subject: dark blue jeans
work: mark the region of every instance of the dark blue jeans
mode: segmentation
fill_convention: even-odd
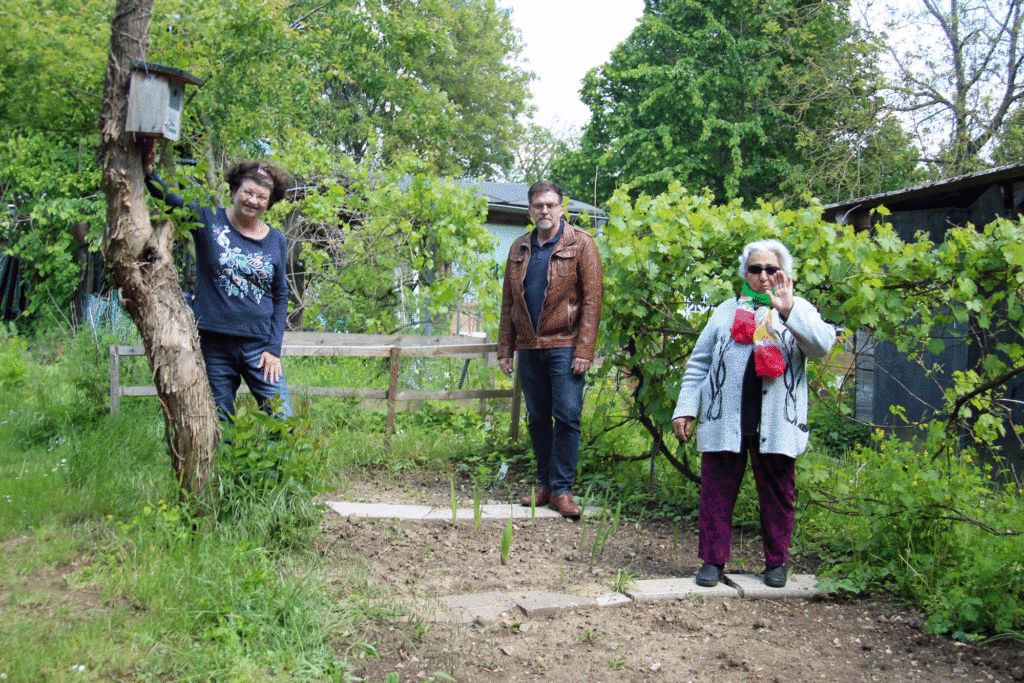
[[[290,396],[286,380],[283,375],[277,383],[266,382],[263,378],[263,369],[256,368],[267,345],[265,341],[200,330],[199,335],[209,383],[218,409],[218,415],[221,420],[228,420],[236,414],[234,406],[236,394],[243,378],[257,402],[270,414],[269,400],[279,396],[281,403],[274,417],[291,417]]]
[[[574,483],[577,464],[580,438],[580,426],[585,378],[584,374],[574,375],[572,371],[574,347],[548,349],[519,350],[519,370],[523,393],[529,417],[529,430],[537,467],[538,485],[550,490],[553,496],[569,493]]]

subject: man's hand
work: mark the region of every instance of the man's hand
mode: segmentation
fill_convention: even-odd
[[[592,364],[591,360],[574,357],[572,367],[573,374],[578,375],[585,374]]]
[[[693,417],[680,417],[673,420],[673,426],[675,435],[680,439],[678,440],[685,442],[689,440],[692,430]]]
[[[258,369],[263,368],[263,377],[264,381],[275,384],[279,381],[283,374],[282,364],[279,357],[264,351],[256,368]]]
[[[501,358],[497,361],[502,372],[507,376],[511,377],[514,367],[514,363],[513,358]]]

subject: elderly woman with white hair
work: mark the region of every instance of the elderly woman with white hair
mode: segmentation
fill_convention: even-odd
[[[806,359],[824,357],[836,342],[835,328],[823,320],[814,304],[794,295],[792,258],[786,246],[774,239],[749,243],[742,252],[739,272],[743,281],[741,294],[717,306],[700,335],[686,365],[672,424],[679,440],[689,441],[697,420],[697,449],[701,454],[701,490],[699,508],[699,557],[704,563],[696,575],[696,584],[709,587],[717,584],[731,555],[732,516],[749,456],[759,499],[762,542],[765,558],[764,583],[771,587],[784,587],[787,581],[787,557],[792,535],[795,506],[795,458],[805,450],[809,439]]]

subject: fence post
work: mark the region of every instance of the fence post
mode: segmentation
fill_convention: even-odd
[[[117,346],[113,344],[109,346],[109,357],[110,379],[109,385],[110,403],[110,416],[114,417],[118,410],[119,400],[121,392],[119,377],[119,358]]]
[[[387,411],[385,437],[385,447],[390,448],[390,438],[394,431],[394,427],[396,408],[396,402],[398,383],[400,356],[400,348],[393,346],[390,350],[390,377],[387,401]]]

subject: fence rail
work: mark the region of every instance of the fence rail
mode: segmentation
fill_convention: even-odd
[[[512,389],[437,390],[398,390],[402,358],[450,358],[470,360],[483,359],[489,366],[495,362],[497,345],[484,338],[402,335],[360,335],[304,332],[285,332],[281,356],[304,357],[388,357],[390,361],[389,385],[387,389],[342,388],[336,387],[289,386],[290,394],[344,398],[387,400],[386,436],[394,433],[395,416],[400,401],[421,400],[481,400],[495,398],[511,398],[510,438],[517,441],[521,402],[521,388],[517,371]],[[156,387],[151,385],[122,386],[120,379],[120,358],[145,356],[144,346],[110,345],[110,414],[117,414],[121,396],[157,396]],[[240,391],[249,391],[243,384]]]

